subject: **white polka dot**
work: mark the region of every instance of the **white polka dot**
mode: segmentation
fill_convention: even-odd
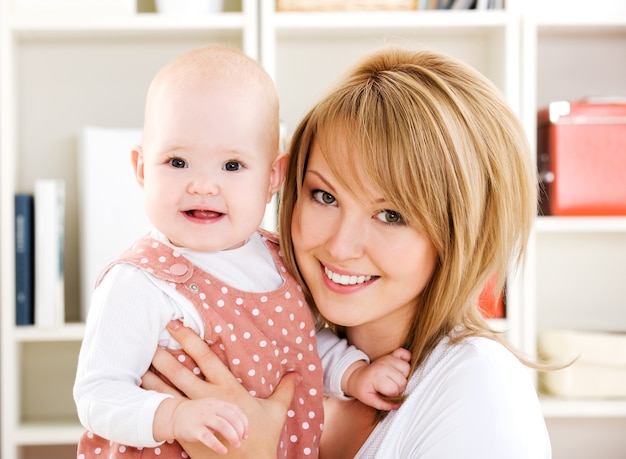
[[[209,305],[206,303],[202,303],[202,307],[205,309],[209,309]]]
[[[283,353],[285,353],[285,354],[289,352],[290,349],[289,346],[284,346],[283,349]]]
[[[149,259],[147,258],[141,258],[140,263],[145,264],[149,262]]]
[[[292,435],[290,436],[290,440],[292,443],[296,443],[298,440],[298,439],[297,435]]]
[[[166,261],[166,257],[164,256],[160,256],[158,259],[158,261],[162,263]]]
[[[287,336],[288,334],[288,330],[285,328],[283,328],[282,331],[283,336]]]
[[[314,419],[315,417],[315,413],[314,411],[310,411],[308,412],[308,416],[310,419]]]
[[[238,305],[242,305],[244,301],[243,300],[242,298],[237,298],[235,301],[236,304]]]
[[[79,454],[77,457],[77,459],[85,459],[85,455],[83,454]]]
[[[268,301],[268,297],[264,295],[265,296],[261,296],[259,301],[262,303],[266,303]]]
[[[292,313],[290,313],[289,317],[292,322],[295,318],[295,315]]]
[[[260,347],[265,348],[267,345],[267,341],[263,340],[259,343],[259,345]]]
[[[258,363],[260,361],[260,357],[259,356],[255,354],[254,356],[253,354],[253,360]]]
[[[178,361],[183,362],[187,361],[186,360],[186,356],[184,355],[179,355],[178,357]]]
[[[202,300],[206,300],[206,294],[201,292],[199,295],[200,299]]]
[[[119,452],[124,453],[126,450],[126,446],[122,445],[120,445],[119,450]]]
[[[303,422],[301,426],[303,430],[308,430],[309,428],[310,427],[308,422]]]
[[[257,394],[255,390],[250,390],[249,393],[251,396],[255,397]]]
[[[259,309],[256,308],[252,310],[252,315],[254,316],[258,316],[260,313]]]
[[[153,241],[151,246],[153,247],[151,248],[157,248],[159,245],[159,243],[155,241]]]
[[[217,302],[217,306],[221,308],[224,307],[225,304],[223,300],[218,300]]]
[[[309,364],[308,366],[308,370],[313,372],[314,371],[316,370],[316,365],[314,364]]]
[[[235,342],[237,340],[237,336],[235,334],[231,334],[230,338],[231,342]]]
[[[161,453],[161,449],[157,447],[157,448],[154,449],[154,454],[156,455],[160,455]]]
[[[310,449],[312,448],[305,447],[303,451],[306,456],[311,455],[312,450]]]
[[[300,361],[304,360],[303,359],[303,355],[302,353],[298,353],[297,355],[297,359]]]
[[[273,319],[269,318],[271,319],[268,319],[268,324],[269,326],[273,326],[274,324],[274,323]]]
[[[289,410],[287,414],[287,416],[291,418],[295,417],[295,412],[293,410]]]
[[[272,368],[272,365],[273,364],[269,363],[267,365],[267,369],[269,372]]]
[[[216,325],[214,329],[215,333],[220,333],[222,332],[222,328],[221,325]]]
[[[299,327],[301,328],[299,329],[304,329],[306,326],[305,322],[300,322]]]
[[[234,329],[234,325],[231,323],[230,322],[227,326],[232,332]]]
[[[232,364],[237,365],[239,365],[241,363],[240,359],[236,358],[232,359]]]
[[[257,372],[253,369],[251,369],[248,371],[248,375],[250,376],[254,376],[256,373]]]
[[[312,397],[313,396],[317,395],[317,390],[315,388],[311,388],[309,391],[309,393]]]
[[[283,311],[283,307],[279,305],[275,307],[275,312],[279,313]]]
[[[250,332],[244,332],[243,337],[245,339],[249,339],[251,336]]]
[[[192,371],[196,376],[199,376],[201,373],[200,369],[198,367],[194,367]]]
[[[102,449],[98,447],[98,449],[97,447],[94,451],[95,454],[99,455],[102,451]]]
[[[301,336],[298,336],[295,341],[297,345],[298,344],[301,344],[303,340]]]
[[[224,294],[227,294],[228,292],[228,288],[224,286],[221,288],[221,292]]]

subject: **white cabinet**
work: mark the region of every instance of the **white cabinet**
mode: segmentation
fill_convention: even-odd
[[[1,399],[2,449],[0,455],[3,459],[72,457],[82,429],[78,423],[71,391],[83,326],[77,323],[80,313],[78,183],[76,161],[78,137],[84,125],[127,128],[142,127],[145,94],[150,80],[161,66],[185,50],[211,42],[225,43],[240,48],[253,57],[258,57],[258,17],[256,0],[225,1],[225,12],[203,16],[167,16],[145,11],[125,15],[87,14],[30,15],[14,13],[13,2],[2,0],[0,64],[1,104],[0,198],[1,306],[0,322],[2,386]],[[53,330],[14,326],[15,296],[14,286],[13,197],[15,192],[33,192],[34,179],[47,177],[66,179],[67,197],[65,268],[66,290],[66,327]]]
[[[278,83],[282,120],[290,133],[305,112],[352,62],[365,52],[392,42],[415,49],[429,47],[461,58],[492,79],[521,118],[534,146],[537,109],[552,101],[603,95],[626,95],[626,8],[621,0],[574,1],[566,0],[508,0],[503,11],[428,11],[324,13],[276,12],[274,0],[225,1],[227,12],[209,16],[166,16],[145,12],[117,16],[97,15],[25,15],[13,13],[12,0],[0,0],[0,218],[0,315],[2,459],[72,457],[80,432],[71,393],[77,355],[84,328],[78,322],[81,308],[76,160],[78,136],[84,125],[130,128],[141,127],[145,92],[151,77],[163,64],[183,51],[211,41],[234,45],[261,61]],[[566,327],[626,331],[626,218],[541,218],[534,229],[526,268],[508,281],[507,318],[498,324],[519,348],[534,356],[537,332],[547,327]],[[64,178],[67,182],[66,269],[66,326],[56,331],[14,326],[13,193],[32,190],[36,177]],[[554,446],[554,458],[623,457],[626,448],[626,401],[573,401],[544,399],[543,404]]]
[[[528,294],[525,334],[529,353],[535,353],[534,345],[537,334],[548,328],[626,332],[626,285],[623,280],[626,269],[626,217],[600,218],[540,217],[534,231],[531,260],[527,267],[525,287]],[[574,101],[589,97],[608,96],[626,97],[626,4],[620,1],[606,0],[595,2],[553,0],[546,1],[530,0],[522,12],[522,71],[522,115],[532,146],[536,143],[536,111],[552,102],[563,100]],[[566,400],[544,396],[542,402],[552,439],[555,458],[622,458],[626,453],[626,400]]]

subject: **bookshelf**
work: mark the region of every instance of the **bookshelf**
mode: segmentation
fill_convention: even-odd
[[[84,328],[79,322],[81,307],[76,155],[77,139],[84,125],[129,128],[141,126],[145,90],[156,69],[184,50],[211,41],[228,43],[261,60],[278,85],[281,101],[281,115],[288,131],[337,76],[362,53],[386,43],[435,48],[465,60],[487,75],[500,89],[521,118],[534,145],[537,109],[553,100],[572,99],[605,93],[626,96],[626,7],[621,0],[598,0],[592,4],[578,0],[508,0],[501,11],[453,11],[306,13],[276,12],[274,0],[226,0],[226,11],[212,16],[167,17],[150,12],[153,2],[139,1],[139,13],[119,16],[95,15],[61,15],[54,18],[13,13],[13,0],[0,0],[0,247],[1,457],[5,459],[70,458],[82,430],[76,418],[71,392],[77,355]],[[620,274],[626,272],[626,217],[602,218],[540,217],[535,227],[525,268],[508,281],[507,318],[495,323],[524,351],[534,356],[537,333],[549,326],[626,330],[626,290]],[[42,177],[65,178],[67,186],[66,246],[66,326],[48,330],[14,326],[13,194],[33,191],[34,180]],[[626,447],[626,401],[545,399],[541,400],[553,442],[553,458],[622,457]]]

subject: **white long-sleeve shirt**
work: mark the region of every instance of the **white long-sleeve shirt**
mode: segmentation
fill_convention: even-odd
[[[155,447],[162,443],[154,440],[152,433],[153,420],[157,407],[168,395],[140,389],[141,377],[148,370],[157,346],[174,348],[178,346],[165,329],[170,320],[178,319],[202,336],[204,328],[198,313],[190,302],[165,282],[136,267],[126,264],[118,264],[113,266],[94,291],[79,359],[74,391],[79,419],[84,427],[105,438],[122,444],[140,447]],[[179,248],[181,253],[202,269],[239,289],[254,292],[270,291],[279,288],[283,282],[271,256],[257,233],[242,248],[216,253],[201,253]],[[346,344],[326,329],[317,336],[323,366],[327,371],[325,393],[341,395],[340,380],[347,366],[359,359],[366,359],[365,354]],[[151,235],[162,242],[167,242],[164,236],[154,231]]]
[[[393,458],[418,459],[548,459],[552,456],[550,442],[538,399],[527,368],[499,343],[486,338],[470,338],[456,345],[450,345],[447,339],[443,340],[411,378],[407,390],[408,397],[399,410],[390,412],[377,426],[355,457],[359,459],[388,459]]]

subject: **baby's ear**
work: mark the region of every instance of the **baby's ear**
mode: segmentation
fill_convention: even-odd
[[[268,204],[270,202],[273,196],[280,188],[284,180],[287,169],[288,163],[288,153],[280,153],[272,165],[267,200]]]
[[[139,185],[143,188],[144,180],[144,164],[143,151],[141,145],[135,145],[131,150],[131,161],[136,179]]]

